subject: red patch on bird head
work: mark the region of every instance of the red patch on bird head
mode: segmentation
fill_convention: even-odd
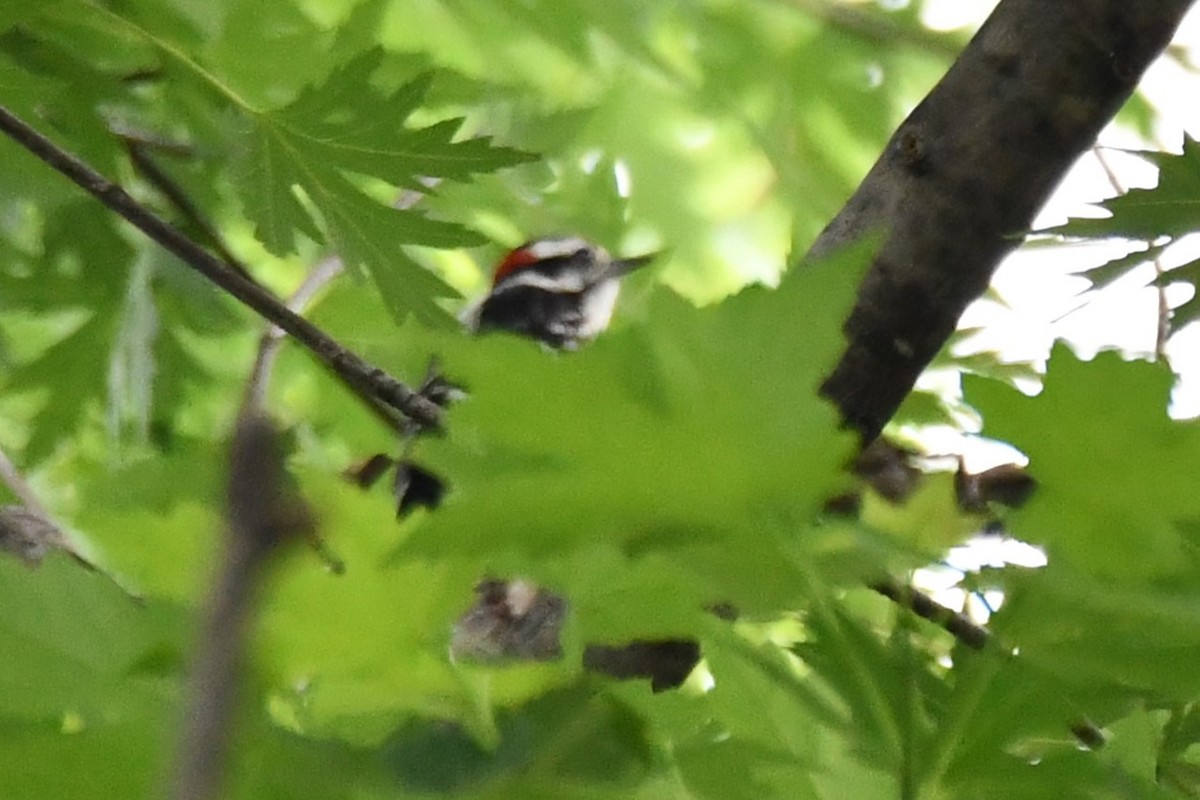
[[[532,252],[532,248],[528,245],[524,245],[513,250],[498,264],[493,275],[493,288],[497,285],[507,276],[538,261],[538,257]]]

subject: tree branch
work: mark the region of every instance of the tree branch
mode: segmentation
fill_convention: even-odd
[[[208,612],[191,666],[191,691],[172,797],[178,800],[205,800],[219,796],[223,764],[228,747],[254,593],[264,568],[281,546],[311,530],[312,521],[303,503],[285,492],[285,475],[277,435],[266,418],[253,416],[242,418],[234,437],[230,461],[227,516],[229,530],[224,563],[211,591]]]
[[[269,325],[262,335],[246,391],[244,407],[262,410],[266,391],[281,344],[286,332],[276,325]],[[287,307],[299,315],[305,310],[320,291],[344,271],[344,265],[340,257],[335,255],[321,260],[313,266],[300,285],[287,300]],[[411,426],[406,425],[393,409],[373,396],[357,392],[368,407],[383,423],[403,436],[412,433]],[[424,192],[404,190],[393,204],[394,208],[403,210],[411,208],[425,196]],[[422,179],[422,184],[431,189],[439,183],[439,178]],[[351,385],[352,390],[358,391]]]
[[[423,426],[436,427],[440,419],[440,407],[341,345],[317,327],[287,308],[267,290],[236,272],[140,204],[121,188],[23,122],[4,106],[0,106],[0,129],[50,166],[73,181],[191,267],[259,314],[294,337],[341,378],[383,401]]]
[[[877,436],[925,368],[952,333],[964,308],[984,291],[999,261],[1016,247],[1050,192],[1129,96],[1151,61],[1165,48],[1192,0],[1162,0],[1140,3],[1123,0],[1077,0],[1048,3],[1043,0],[1003,0],[942,80],[896,131],[886,149],[845,207],[818,237],[808,257],[820,257],[879,230],[885,239],[861,287],[856,304],[846,323],[847,349],[820,391],[840,408],[844,422],[870,440]]]
[[[971,621],[966,615],[941,605],[924,593],[908,585],[902,584],[889,578],[872,583],[869,588],[900,606],[907,609],[917,616],[938,625],[951,634],[958,641],[975,650],[982,651],[995,641],[990,630]],[[1086,719],[1079,719],[1069,725],[1070,731],[1084,747],[1095,750],[1103,747],[1107,739],[1103,731]]]
[[[215,226],[208,220],[180,185],[173,180],[147,152],[158,145],[145,137],[118,132],[119,138],[123,141],[135,169],[165,197],[191,226],[196,229],[227,266],[249,280],[257,283],[245,265],[229,250]],[[242,407],[263,412],[267,384],[286,331],[274,324],[269,323],[260,343]],[[343,266],[339,257],[333,256],[322,260],[316,265],[286,303],[287,308],[299,315],[326,284],[342,272]],[[412,435],[413,429],[396,410],[356,384],[335,373],[336,377],[385,425],[401,435]],[[411,194],[419,198],[421,193],[405,192],[405,197]]]
[[[16,551],[28,564],[37,565],[50,549],[62,550],[88,569],[96,570],[96,566],[83,556],[64,527],[57,522],[11,460],[0,449],[0,481],[20,500],[21,506],[0,506],[0,550]]]
[[[872,590],[920,617],[940,626],[965,645],[976,650],[983,650],[992,639],[991,631],[973,622],[965,615],[939,604],[929,596],[910,586],[898,583],[890,578],[869,584]]]
[[[201,212],[182,187],[177,184],[147,152],[147,146],[140,140],[122,134],[120,137],[136,170],[159,191],[204,238],[212,249],[227,265],[247,278],[251,277],[248,271],[227,247],[216,228]]]
[[[265,410],[266,392],[286,331],[274,324],[269,324],[261,337],[244,395],[243,408],[261,413]],[[331,256],[320,261],[312,268],[301,284],[286,301],[286,307],[297,315],[301,314],[317,293],[334,278],[342,272],[342,264],[339,257]],[[349,382],[338,375],[381,422],[402,436],[412,432],[394,408],[380,400],[374,393],[362,391],[358,385]]]
[[[49,512],[29,485],[15,465],[1,449],[0,452],[0,480],[28,510],[49,520]]]

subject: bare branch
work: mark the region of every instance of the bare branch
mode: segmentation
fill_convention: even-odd
[[[967,616],[941,605],[925,594],[910,586],[904,585],[890,579],[886,579],[869,584],[871,589],[922,618],[938,625],[950,633],[958,640],[972,649],[983,650],[991,640],[991,632],[970,620]]]
[[[1050,4],[1041,0],[1003,0],[942,80],[896,131],[881,157],[838,216],[823,231],[808,255],[817,258],[878,231],[885,236],[845,327],[849,342],[841,360],[823,386],[821,393],[836,403],[846,424],[858,430],[866,440],[874,439],[953,331],[964,308],[984,291],[998,262],[1016,247],[1050,192],[1129,96],[1149,63],[1165,48],[1192,0],[1132,3],[1127,0],[1077,0]]]
[[[311,531],[311,518],[301,501],[285,493],[284,470],[276,432],[263,417],[243,417],[235,434],[231,453],[227,516],[229,529],[224,563],[212,588],[204,627],[193,658],[191,691],[172,796],[177,800],[209,800],[218,797],[236,702],[248,624],[259,579],[274,553],[287,542]]]
[[[280,327],[306,347],[323,363],[348,382],[393,407],[422,426],[437,427],[442,411],[437,405],[340,344],[319,328],[287,308],[265,289],[236,272],[140,204],[119,186],[113,183],[27,125],[4,106],[0,106],[0,130],[88,192],[191,267],[262,316]]]
[[[260,340],[255,362],[247,387],[244,407],[261,410],[265,401],[266,392],[282,340],[286,333],[278,325],[270,325],[264,332]],[[318,293],[344,271],[344,265],[339,256],[329,256],[314,265],[304,280],[287,301],[287,308],[300,315],[313,302]],[[354,386],[350,386],[383,423],[402,435],[412,434],[412,430],[393,410],[373,396],[357,392]],[[401,210],[412,208],[426,195],[416,190],[406,190],[400,194],[393,206]],[[422,184],[431,189],[441,181],[435,178],[422,179]]]
[[[939,604],[929,596],[910,586],[898,583],[890,578],[870,584],[871,589],[918,616],[940,626],[966,646],[981,651],[996,642],[990,630],[973,622],[965,615]],[[1069,725],[1069,730],[1083,746],[1093,750],[1103,747],[1107,739],[1103,731],[1087,719],[1079,719]]]
[[[210,247],[227,265],[247,278],[251,278],[249,272],[227,247],[214,225],[206,218],[184,190],[169,176],[147,152],[147,147],[139,140],[126,136],[121,136],[134,167],[143,177],[158,189],[186,220],[202,234]]]
[[[81,554],[64,527],[57,522],[6,454],[0,449],[0,481],[21,501],[21,506],[0,506],[0,548],[14,552],[29,564],[36,566],[50,549],[58,549],[68,554],[87,569],[97,570],[95,566]]]

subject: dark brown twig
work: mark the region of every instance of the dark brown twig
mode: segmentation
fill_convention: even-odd
[[[910,586],[904,585],[887,578],[870,584],[871,589],[922,618],[938,625],[951,634],[959,641],[975,650],[983,650],[992,639],[991,631],[973,622],[965,615],[943,606],[924,593]]]
[[[965,615],[939,604],[926,594],[912,587],[898,583],[890,578],[870,584],[871,589],[918,616],[940,626],[960,642],[977,651],[982,651],[995,641],[990,630],[973,622]],[[1107,738],[1102,730],[1085,718],[1069,724],[1070,731],[1082,745],[1090,749],[1098,749],[1103,746]]]
[[[262,409],[266,391],[285,332],[278,325],[270,325],[264,332],[260,340],[255,362],[247,388],[245,403],[249,408]],[[287,301],[287,307],[297,314],[301,313],[311,304],[318,293],[344,271],[344,264],[338,256],[330,256],[314,265],[304,280]],[[402,435],[412,434],[412,429],[391,408],[372,396],[358,393],[369,409],[386,425]],[[392,207],[403,210],[412,207],[424,197],[424,193],[408,189],[400,195]],[[439,183],[439,179],[423,179],[422,183],[430,189]]]
[[[249,279],[250,275],[246,268],[228,248],[214,225],[206,218],[184,190],[159,165],[149,154],[146,146],[140,141],[128,136],[120,136],[135,169],[165,197],[193,227],[201,233],[209,246],[230,267]]]
[[[5,107],[0,105],[0,129],[50,166],[70,179],[191,267],[262,316],[277,325],[300,342],[340,377],[393,407],[423,427],[436,427],[441,419],[440,407],[341,345],[319,328],[287,308],[269,292],[236,272],[140,204],[121,188],[26,124]]]
[[[283,329],[271,323],[260,338],[259,345],[247,384],[243,404],[245,408],[261,412],[265,407],[266,394],[272,372],[286,333]],[[312,269],[298,288],[286,302],[286,307],[299,316],[315,294],[343,270],[339,257],[334,256],[322,260]],[[381,401],[375,394],[362,391],[358,385],[347,382],[342,376],[335,373],[381,422],[398,433],[407,435],[412,429],[395,409]]]

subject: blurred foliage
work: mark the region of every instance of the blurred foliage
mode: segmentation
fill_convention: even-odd
[[[860,521],[821,513],[826,500],[845,489],[853,442],[814,391],[841,348],[840,328],[869,247],[785,273],[850,194],[896,125],[946,69],[967,36],[925,31],[917,4],[788,0],[612,0],[324,0],[194,3],[183,0],[0,0],[0,101],[188,231],[197,229],[129,159],[133,142],[182,188],[257,279],[285,294],[334,250],[352,267],[321,296],[310,318],[365,357],[415,383],[433,356],[472,396],[450,413],[445,436],[417,441],[408,454],[448,477],[446,506],[397,521],[389,492],[358,490],[340,472],[373,453],[400,454],[396,438],[298,348],[282,351],[267,401],[288,432],[290,468],[344,574],[303,547],[278,564],[262,594],[244,703],[233,745],[230,798],[533,798],[1194,797],[1200,792],[1195,654],[1200,642],[1200,509],[1187,484],[1200,453],[1196,425],[1166,419],[1169,372],[1105,355],[1088,364],[1056,349],[1041,396],[1027,398],[1007,386],[1030,372],[985,354],[940,357],[938,367],[972,374],[965,398],[983,414],[986,432],[1025,449],[1042,490],[1005,524],[1050,554],[1047,568],[985,568],[970,583],[1006,595],[993,621],[998,644],[977,653],[863,588],[864,582],[936,562],[985,522],[956,509],[948,475],[933,476],[903,508],[868,495]],[[101,570],[55,555],[36,571],[0,558],[0,785],[5,799],[159,797],[177,744],[188,651],[219,547],[226,442],[263,325],[5,139],[0,145],[0,443]],[[582,352],[556,355],[523,341],[462,336],[452,318],[502,251],[529,237],[557,232],[582,234],[620,253],[664,252],[653,269],[629,278],[613,330]],[[451,629],[481,575],[522,575],[570,598],[562,661],[497,667],[452,662]],[[1111,202],[1112,220],[1067,226],[1063,234],[1157,239],[1194,230],[1195,145],[1179,156],[1157,156],[1161,187]],[[682,689],[653,695],[643,682],[617,683],[581,671],[582,646],[658,636],[699,638],[706,660]],[[961,425],[971,411],[959,400],[917,392],[900,421]],[[1100,752],[1080,750],[1070,729],[1084,720],[1105,728],[1112,742]],[[731,624],[702,609],[731,602],[743,616]],[[396,201],[412,190],[426,195],[412,208]],[[1146,126],[1146,103],[1126,112]]]

